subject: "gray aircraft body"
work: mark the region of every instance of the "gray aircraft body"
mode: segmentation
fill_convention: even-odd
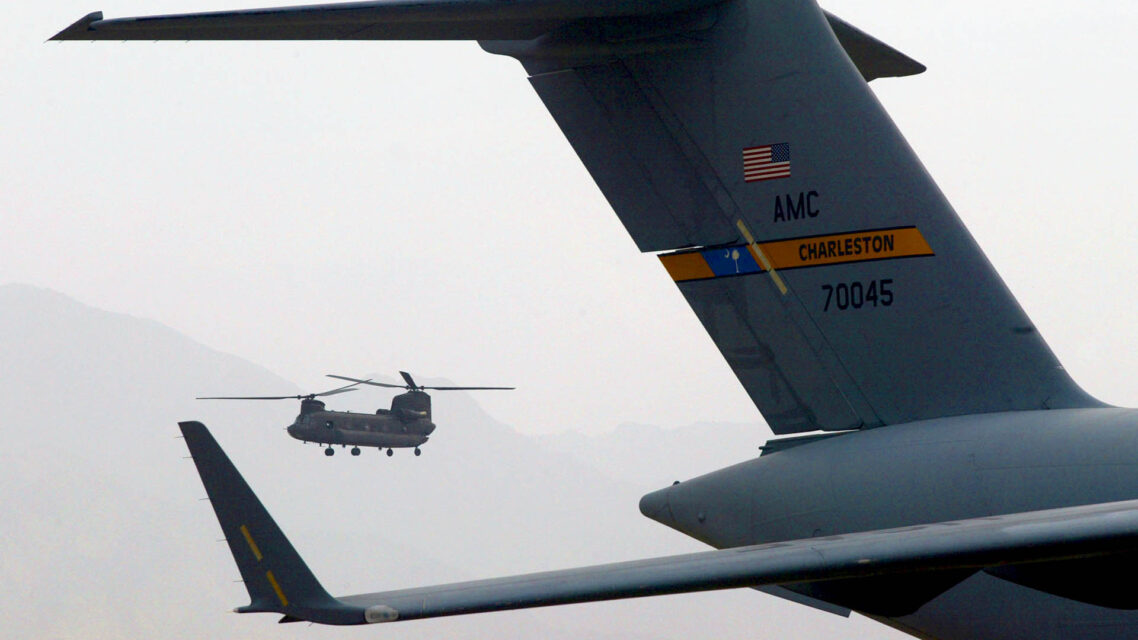
[[[393,401],[391,409],[380,409],[374,414],[327,410],[323,402],[316,400],[302,400],[300,412],[294,422],[286,428],[288,434],[297,440],[325,445],[324,454],[331,457],[335,451],[332,445],[352,446],[351,453],[354,457],[360,455],[360,447],[375,447],[381,450],[386,447],[388,456],[392,456],[395,448],[413,448],[416,456],[421,454],[420,446],[426,443],[437,426],[430,420],[430,401],[424,392],[410,392]]]
[[[860,612],[920,638],[1138,638],[1138,594],[1120,585],[1138,557],[1138,412],[1103,405],[1072,382],[868,88],[871,79],[920,73],[924,67],[818,7],[813,0],[390,0],[337,5],[107,20],[93,13],[55,36],[65,40],[477,39],[486,51],[515,57],[641,251],[656,254],[777,436],[758,458],[647,494],[640,503],[642,513],[719,549],[703,553],[458,584],[335,598],[326,593],[201,424],[181,424],[252,600],[242,611],[278,612],[288,620],[357,624],[711,589],[752,587],[836,613]]]

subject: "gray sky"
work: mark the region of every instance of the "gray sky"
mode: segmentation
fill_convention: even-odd
[[[103,9],[108,17],[245,6],[218,0],[58,0],[7,6],[0,38],[0,280],[53,288],[94,306],[157,320],[223,352],[233,353],[315,389],[332,386],[323,373],[413,372],[469,384],[517,384],[520,391],[477,398],[497,420],[527,435],[569,429],[595,434],[627,421],[672,426],[704,420],[757,421],[759,416],[657,260],[638,252],[512,60],[484,54],[472,43],[44,43],[44,39],[89,11]],[[825,7],[930,66],[921,77],[874,82],[875,90],[1061,360],[1090,392],[1110,402],[1137,406],[1138,341],[1133,327],[1138,151],[1133,33],[1138,32],[1138,7],[1129,2],[833,0]],[[295,533],[332,584],[367,590],[387,568],[381,556],[364,565],[319,553],[324,520],[360,530],[361,543],[323,545],[342,554],[358,553],[382,527],[350,500],[289,499],[289,492],[329,469],[317,451],[243,429],[260,406],[200,408],[251,475],[282,521],[302,524]],[[125,484],[186,507],[194,541],[216,534],[187,469],[155,473],[184,452],[168,434],[129,423],[107,437],[93,430],[91,451],[76,443],[38,459],[13,446],[4,465],[20,483],[73,456],[76,464],[121,466]],[[444,494],[480,463],[514,485],[510,466],[472,455],[459,429],[420,459],[396,458],[392,467],[335,466],[366,499],[377,477]],[[236,604],[239,587],[219,598],[215,586],[233,577],[228,557],[179,541],[179,546],[141,545],[138,565],[158,555],[210,604]],[[738,600],[739,629],[760,621],[768,635],[798,633],[811,612],[742,594],[691,597]],[[70,558],[82,569],[91,565],[67,529],[14,518],[7,524],[61,536],[31,539],[45,552],[8,555],[19,560]],[[175,614],[260,635],[343,635],[291,625],[283,631],[261,616],[217,618],[192,603]],[[444,555],[453,536],[438,529],[434,512],[407,508],[399,521]],[[74,483],[89,493],[62,494],[77,505],[131,504],[81,475],[47,474],[48,479]],[[651,538],[599,524],[617,541],[597,545],[614,560]],[[864,620],[843,626],[848,636],[889,637],[891,632]],[[186,388],[184,397],[209,393],[277,393],[278,389]],[[282,426],[295,408],[283,403],[263,410]],[[19,490],[8,497],[55,508],[50,498]],[[502,618],[462,621],[473,638]],[[109,513],[92,506],[76,520],[83,528]],[[438,469],[455,475],[450,483],[414,482]],[[193,554],[204,571],[183,573],[180,551]],[[671,533],[628,510],[627,516],[662,538]],[[626,611],[669,611],[665,604],[619,604]],[[512,550],[540,554],[526,530]],[[426,625],[393,632],[416,638],[442,628]],[[105,566],[118,566],[121,547],[105,547]],[[491,573],[531,568],[511,557]],[[54,389],[80,405],[86,389]],[[50,585],[68,571],[46,575],[29,570]],[[279,465],[298,471],[295,478],[279,479]],[[151,533],[143,517],[123,523]],[[468,531],[489,535],[490,528],[463,523]],[[550,615],[582,617],[567,607]],[[142,396],[135,410],[158,401]]]
[[[640,255],[530,87],[516,61],[483,53],[471,43],[43,43],[46,38],[92,9],[111,17],[256,5],[199,0],[61,0],[11,5],[0,28],[0,281],[48,286],[99,307],[155,319],[222,351],[234,353],[317,390],[329,386],[321,375],[406,371],[467,384],[514,384],[520,391],[479,397],[493,416],[523,432],[602,431],[626,421],[672,426],[703,420],[760,420],[756,411],[654,256]],[[1138,390],[1128,383],[1138,364],[1133,326],[1136,228],[1132,220],[1138,194],[1132,175],[1138,158],[1133,33],[1138,32],[1138,7],[1129,2],[833,1],[825,7],[929,66],[921,77],[874,82],[877,93],[1061,360],[1088,391],[1112,403],[1138,405]],[[186,389],[186,394],[270,392],[274,389]]]

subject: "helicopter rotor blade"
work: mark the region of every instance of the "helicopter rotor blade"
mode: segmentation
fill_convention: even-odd
[[[390,388],[406,388],[405,385],[392,384],[386,383],[376,382],[369,379],[365,380],[344,376],[330,374],[326,374],[327,377],[344,380],[352,381],[358,384],[365,384],[375,386]]]
[[[321,397],[335,395],[348,392],[357,391],[357,388],[340,388],[338,389],[334,389],[323,393],[313,394],[315,398],[316,397]]]
[[[358,390],[353,387],[357,387],[360,384],[365,384],[370,382],[370,379],[366,380],[355,380],[353,379],[351,384],[335,388],[331,390],[319,393],[313,394],[313,397],[320,397]]]
[[[408,372],[400,371],[401,375],[407,383],[406,385],[384,383],[333,374],[326,374],[326,377],[349,381],[359,384],[391,388],[401,388],[411,390],[513,390],[517,387],[491,386],[419,386]]]
[[[296,399],[302,399],[308,396],[292,395],[294,396],[256,396],[234,397],[197,397],[194,399],[205,400],[273,400]]]
[[[288,399],[299,400],[312,399],[319,397],[334,395],[359,390],[354,387],[366,381],[360,381],[352,384],[319,393],[282,396],[236,396],[214,397],[197,397],[196,399],[202,400],[206,399],[221,400],[284,400]]]
[[[419,387],[420,389],[439,390],[513,390],[517,387],[469,387],[449,386],[445,387],[433,386],[428,386],[424,387]]]

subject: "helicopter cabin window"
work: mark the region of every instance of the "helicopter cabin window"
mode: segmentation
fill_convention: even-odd
[[[331,420],[329,420],[325,422],[325,427],[330,429],[334,427],[334,422]]]

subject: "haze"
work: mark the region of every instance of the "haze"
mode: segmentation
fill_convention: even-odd
[[[5,602],[4,616],[60,616],[147,594],[149,561],[196,596],[175,613],[123,622],[117,631],[170,635],[168,623],[221,617],[217,627],[276,637],[281,632],[266,615],[237,618],[220,612],[244,597],[237,586],[218,597],[214,590],[236,573],[218,550],[197,548],[216,532],[209,510],[191,503],[202,491],[188,468],[162,471],[180,455],[172,421],[199,417],[220,427],[218,436],[276,512],[291,501],[287,488],[309,487],[281,520],[321,577],[348,591],[402,584],[402,578],[447,579],[541,568],[542,533],[524,528],[505,545],[536,557],[479,564],[452,547],[457,531],[491,538],[502,530],[438,502],[429,516],[397,511],[375,521],[349,509],[381,510],[388,481],[441,496],[449,486],[405,460],[376,480],[377,460],[328,460],[278,434],[294,407],[206,407],[187,401],[194,395],[292,392],[328,388],[324,373],[395,375],[399,369],[460,384],[517,385],[515,392],[477,397],[489,422],[527,437],[563,432],[600,437],[626,422],[674,428],[708,421],[751,424],[750,448],[711,434],[725,461],[746,459],[770,433],[655,257],[639,253],[512,60],[485,54],[472,43],[43,43],[46,38],[91,10],[108,17],[241,7],[221,0],[65,0],[7,6],[0,41],[0,282],[44,286],[95,307],[157,321],[220,353],[241,374],[223,375],[208,357],[192,376],[184,358],[162,363],[150,342],[117,342],[93,330],[67,350],[26,351],[23,367],[5,358],[6,407],[23,407],[9,419],[3,492],[7,511],[28,516],[5,524]],[[1076,381],[1108,403],[1137,405],[1138,338],[1133,328],[1138,152],[1133,34],[1138,30],[1138,7],[1126,2],[917,2],[832,0],[824,7],[930,67],[926,74],[871,85],[1000,273]],[[602,505],[644,525],[601,522],[614,530],[561,563],[616,561],[661,535],[658,553],[694,547],[635,513],[636,492],[658,487],[657,478],[627,480],[620,498]],[[756,616],[773,599],[742,591],[728,596],[689,596],[718,605],[747,638],[813,633],[810,611],[791,605]],[[435,548],[452,572],[384,573],[382,530],[396,525],[429,536],[412,542]],[[497,465],[516,481],[525,472],[501,449],[476,440],[443,445],[474,405],[459,403],[451,416],[440,415],[439,447],[465,445],[452,464]],[[75,577],[67,598],[49,597],[89,553],[99,560]],[[615,626],[626,638],[645,617],[675,615],[666,604]],[[121,632],[72,620],[57,636]],[[448,623],[472,635],[498,633],[490,622]],[[4,313],[26,316],[28,300],[4,296]],[[106,578],[126,549],[138,551],[117,580]],[[165,545],[170,522],[198,529]],[[423,623],[399,632],[419,638],[442,628]],[[10,331],[0,341],[9,357],[21,346]],[[159,396],[145,379],[170,370]],[[582,482],[582,491],[605,491],[603,478]],[[319,537],[325,522],[337,522],[338,536]],[[587,611],[630,611],[622,605],[597,605]],[[59,330],[83,333],[87,317]],[[589,614],[559,608],[560,621]],[[894,637],[874,624],[866,637]],[[179,520],[158,504],[187,509]],[[145,371],[117,364],[148,360]],[[98,421],[84,412],[98,400]],[[155,515],[141,520],[135,502]],[[617,463],[605,455],[591,469]],[[835,618],[840,634],[855,628]]]

